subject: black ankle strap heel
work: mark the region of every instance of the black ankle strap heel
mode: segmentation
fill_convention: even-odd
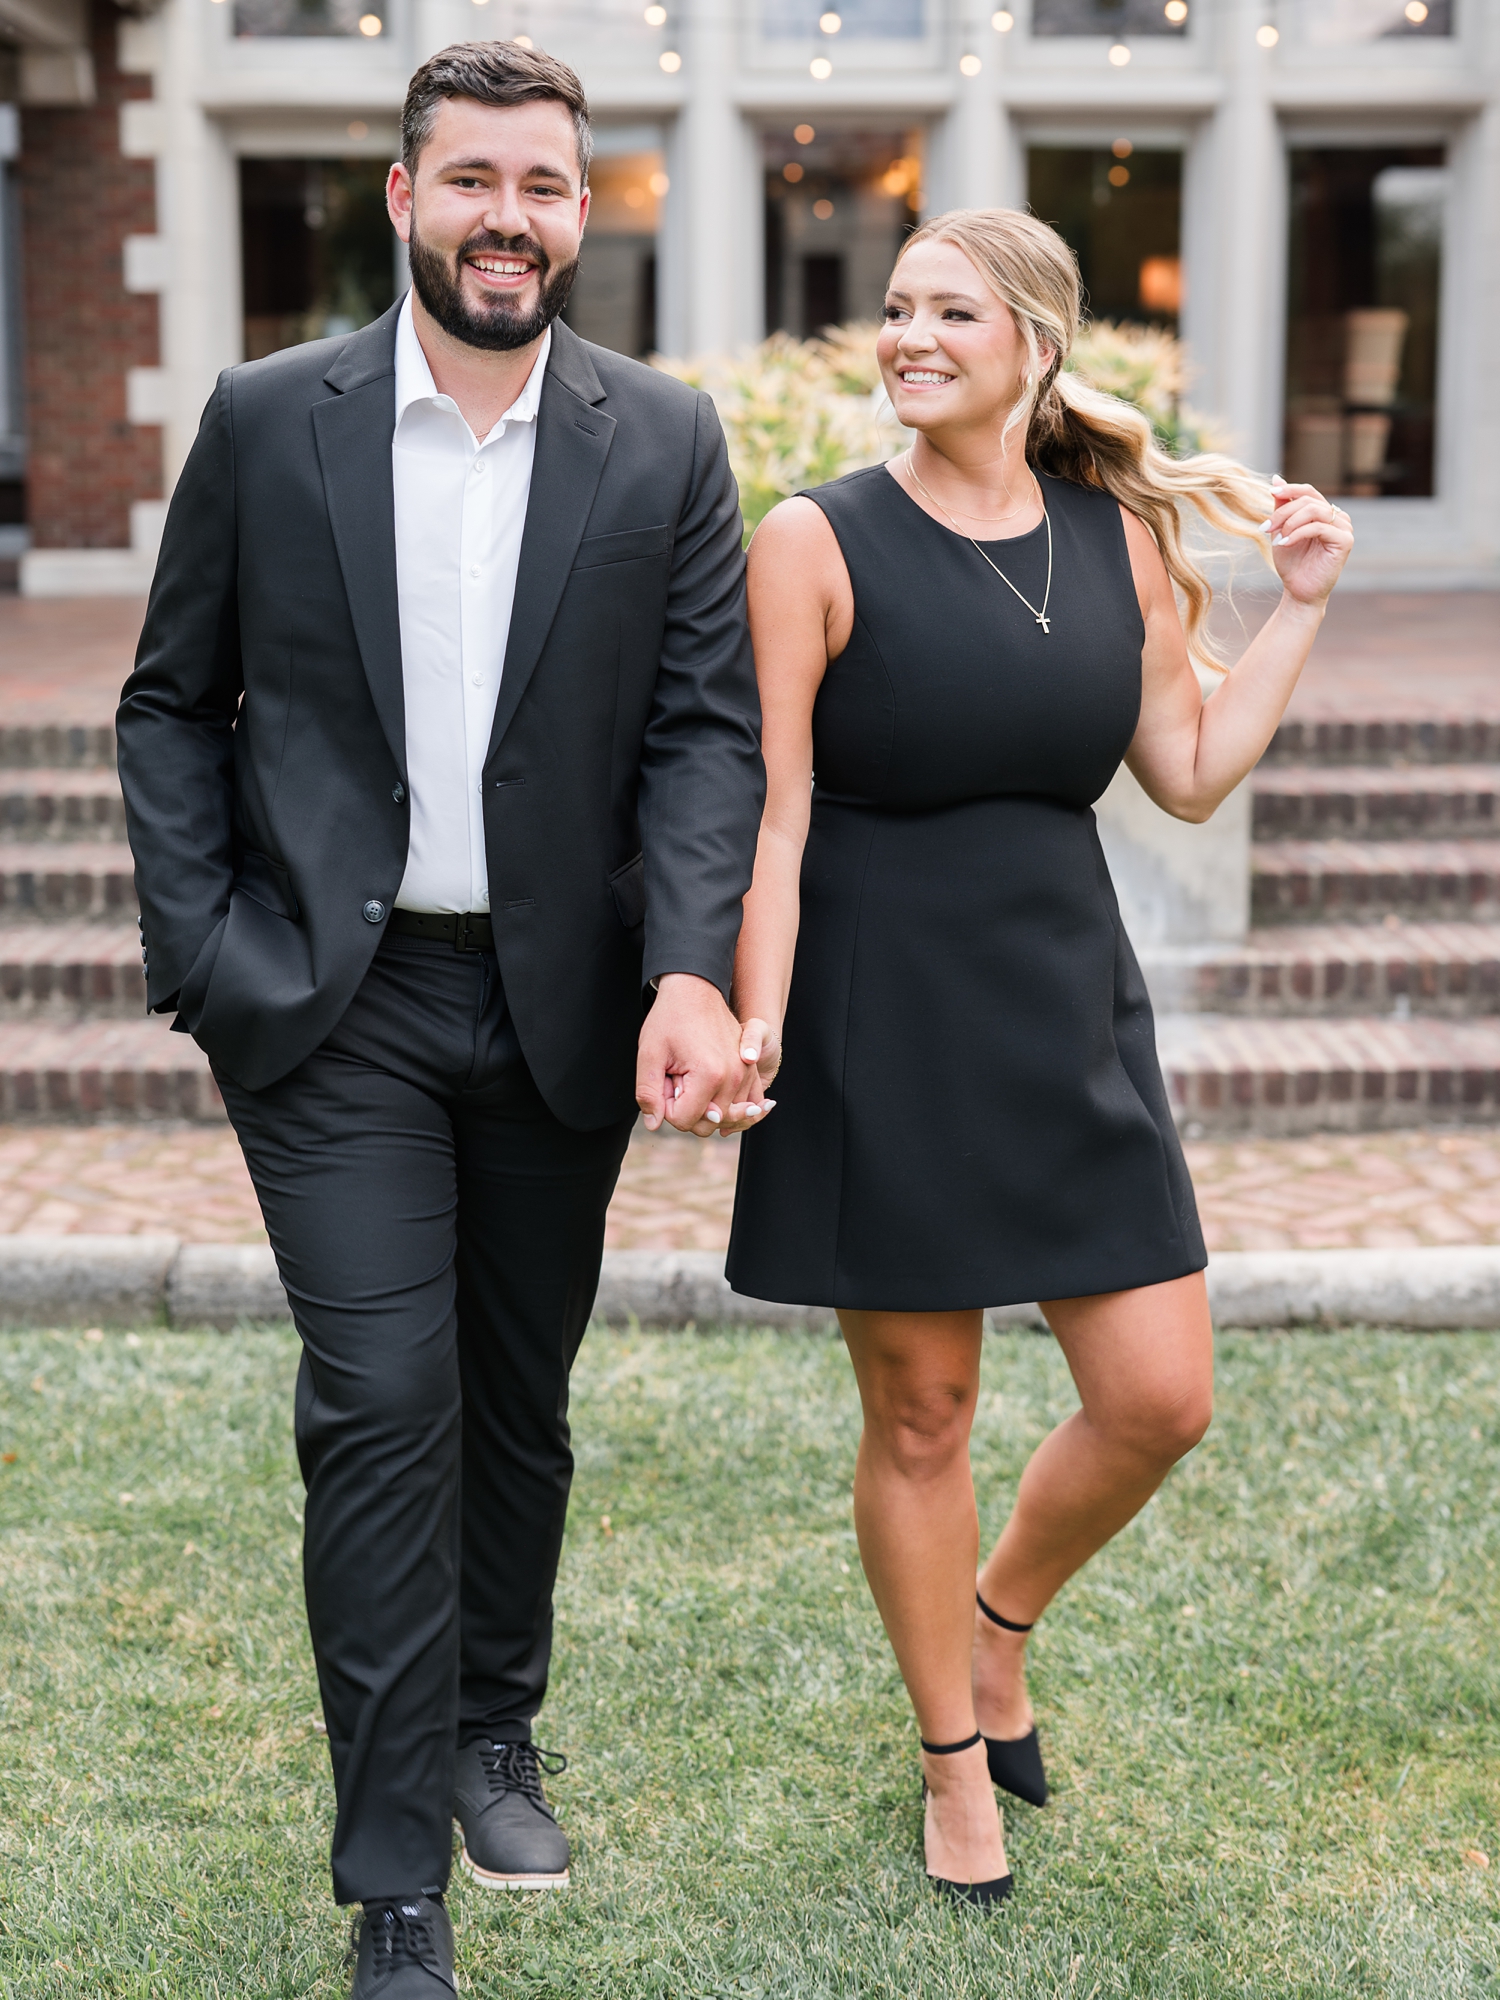
[[[1008,1631],[1024,1634],[1034,1630],[1034,1624],[1023,1624],[1008,1620],[990,1607],[976,1589],[976,1602],[980,1610],[988,1620],[997,1626]]]
[[[1009,1897],[1013,1889],[1013,1876],[1008,1873],[1001,1877],[983,1882],[959,1883],[929,1874],[928,1878],[937,1893],[983,1907],[992,1905]],[[986,1740],[977,1729],[969,1738],[946,1744],[934,1744],[920,1738],[921,1749],[928,1754],[942,1756],[966,1752]],[[923,1786],[924,1803],[930,1791],[924,1777]]]
[[[924,1739],[919,1739],[921,1749],[928,1754],[939,1755],[955,1754],[971,1749],[984,1740],[980,1731],[976,1730],[971,1736],[961,1741],[941,1745],[930,1743]]]
[[[1036,1807],[1045,1806],[1049,1795],[1037,1731],[1034,1725],[1027,1735],[1017,1739],[984,1738],[990,1777],[997,1787]],[[998,1628],[1025,1635],[1034,1629],[1034,1624],[1021,1624],[1007,1619],[990,1607],[976,1589],[976,1604],[985,1617]]]

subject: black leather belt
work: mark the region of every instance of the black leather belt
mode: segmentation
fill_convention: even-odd
[[[391,911],[386,929],[397,934],[446,942],[459,951],[494,951],[492,919],[484,913],[443,914],[418,912],[396,908]]]

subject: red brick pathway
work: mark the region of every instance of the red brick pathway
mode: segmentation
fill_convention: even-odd
[[[1410,1244],[1500,1243],[1500,1132],[1462,1129],[1187,1145],[1210,1249],[1393,1247]],[[227,1127],[129,1125],[0,1127],[0,1233],[174,1233],[194,1241],[261,1242],[265,1235],[236,1141]],[[738,1143],[636,1134],[611,1211],[607,1239],[611,1247],[716,1250],[727,1242]]]

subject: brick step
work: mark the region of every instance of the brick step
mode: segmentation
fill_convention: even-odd
[[[205,1057],[188,1036],[171,1032],[165,1018],[153,1017],[134,1021],[0,1022],[0,1120],[91,1121],[101,1120],[178,1119],[208,1122],[224,1119],[223,1105]]]
[[[0,769],[57,768],[114,768],[116,760],[115,730],[112,724],[79,725],[71,724],[0,724]]]
[[[1158,1046],[1175,1116],[1187,1136],[1290,1136],[1322,1130],[1366,1131],[1435,1124],[1500,1124],[1500,1020],[1275,1020],[1174,1013],[1158,1020]]]
[[[1473,841],[1386,841],[1331,840],[1316,842],[1289,841],[1257,844],[1251,850],[1251,912],[1254,926],[1372,922],[1389,916],[1422,921],[1490,921],[1500,918],[1500,843]]]
[[[1283,720],[1262,760],[1262,767],[1284,765],[1358,766],[1365,765],[1500,763],[1500,697],[1497,693],[1495,716],[1372,720]]]
[[[1391,925],[1279,926],[1251,932],[1242,945],[1145,946],[1138,955],[1158,1011],[1283,1016],[1429,1015],[1456,1019],[1500,1013],[1500,923],[1403,924]]]
[[[56,922],[98,918],[133,919],[137,910],[130,850],[123,844],[49,842],[25,844],[0,841],[0,922]]]
[[[1251,778],[1255,840],[1465,838],[1500,836],[1500,765],[1461,764],[1406,767],[1354,767],[1292,766],[1260,767]]]
[[[123,800],[115,771],[103,768],[56,769],[39,767],[0,774],[0,842],[123,842],[126,836]]]
[[[0,1020],[44,1017],[59,1020],[118,1017],[135,1019],[144,1015],[145,995],[139,936],[134,926],[100,923],[46,924],[0,924]]]

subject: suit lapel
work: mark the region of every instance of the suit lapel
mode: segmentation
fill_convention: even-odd
[[[395,421],[394,334],[398,306],[348,341],[324,380],[343,392],[312,407],[312,418],[329,517],[361,659],[376,710],[399,771],[405,776],[404,704],[395,541],[392,448]]]
[[[554,324],[552,349],[540,399],[532,476],[508,640],[488,754],[498,747],[534,671],[561,600],[605,464],[616,421],[595,406],[605,395],[580,340],[559,322]]]

